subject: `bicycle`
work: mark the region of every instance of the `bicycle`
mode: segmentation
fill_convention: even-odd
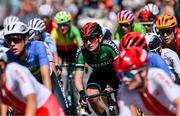
[[[117,104],[113,99],[111,95],[111,94],[115,94],[118,90],[117,88],[116,90],[112,90],[108,91],[107,90],[103,91],[98,94],[93,95],[89,96],[86,96],[86,99],[89,100],[93,98],[101,96],[102,97],[103,96],[107,97],[107,103],[108,111],[110,116],[113,115],[118,115],[118,108]],[[87,110],[87,112],[90,113],[88,110],[89,110],[88,106],[85,110]]]
[[[64,88],[64,92],[67,99],[68,106],[69,106],[68,108],[67,115],[78,115],[80,111],[80,105],[78,101],[78,93],[74,84],[73,79],[73,72],[75,65],[75,63],[68,63],[64,61],[64,63],[59,65],[62,69],[62,73],[65,73],[63,74],[65,75],[61,76],[62,82],[62,84]],[[62,80],[65,79],[65,81]]]

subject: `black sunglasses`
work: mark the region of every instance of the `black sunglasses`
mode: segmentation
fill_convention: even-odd
[[[5,41],[9,46],[12,42],[16,44],[21,42],[25,37],[23,36],[10,36],[12,37],[7,37],[6,36]]]
[[[127,28],[131,25],[127,23],[126,23],[124,24],[120,24],[119,23],[120,27],[125,27]]]
[[[162,36],[164,36],[164,34],[170,35],[171,34],[174,32],[174,29],[168,29],[164,30],[159,30],[159,34]]]

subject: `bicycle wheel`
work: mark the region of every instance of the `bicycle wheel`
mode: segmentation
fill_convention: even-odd
[[[71,73],[68,77],[67,84],[67,92],[66,93],[68,94],[66,94],[68,101],[69,105],[69,109],[68,107],[69,111],[69,114],[67,115],[78,115],[80,111],[80,106],[78,100],[79,102],[78,98],[78,94],[75,88],[75,86],[73,82],[72,76]]]

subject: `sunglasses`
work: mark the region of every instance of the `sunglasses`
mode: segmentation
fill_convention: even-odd
[[[124,24],[120,24],[119,23],[120,27],[125,27],[127,28],[131,25],[127,23],[126,23]]]
[[[95,43],[95,41],[100,37],[86,37],[88,38],[84,38],[83,41],[86,45],[88,41],[91,43]]]
[[[168,35],[172,34],[174,31],[174,29],[168,29],[164,30],[159,30],[159,34],[162,36],[166,35],[164,34]]]
[[[123,72],[125,73],[121,72],[117,72],[116,74],[120,81],[132,81],[134,78],[136,74],[140,74],[144,69],[144,68],[144,67],[137,70],[132,70],[128,72]]]
[[[19,37],[15,37],[7,38],[5,40],[8,45],[10,45],[12,42],[16,44],[21,42],[22,41],[24,37],[20,36]]]
[[[66,27],[70,25],[70,23],[61,23],[63,24],[58,24],[58,27]]]

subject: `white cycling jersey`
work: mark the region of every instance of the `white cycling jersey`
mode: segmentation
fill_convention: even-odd
[[[171,70],[175,71],[175,73],[180,74],[180,61],[179,57],[176,52],[175,52],[172,50],[168,48],[163,48],[161,52],[161,56],[165,61],[167,65],[168,65]]]
[[[39,83],[37,81],[32,75],[28,69],[23,66],[19,65],[16,63],[11,63],[7,65],[6,72],[6,80],[1,89],[1,101],[6,104],[12,104],[9,106],[11,106],[17,110],[17,111],[21,112],[25,111],[25,105],[26,107],[25,98],[26,96],[33,93],[36,95],[37,107],[38,108],[42,107],[48,99],[50,97],[51,93],[48,89]]]
[[[131,116],[130,105],[134,105],[147,115],[175,115],[176,111],[176,109],[174,105],[173,106],[172,101],[179,97],[180,97],[180,91],[179,93],[180,87],[174,83],[162,69],[154,68],[149,68],[147,77],[147,81],[145,89],[141,92],[134,90],[135,91],[130,91],[123,85],[119,88],[118,95],[118,106],[120,111],[119,112],[119,116]]]

